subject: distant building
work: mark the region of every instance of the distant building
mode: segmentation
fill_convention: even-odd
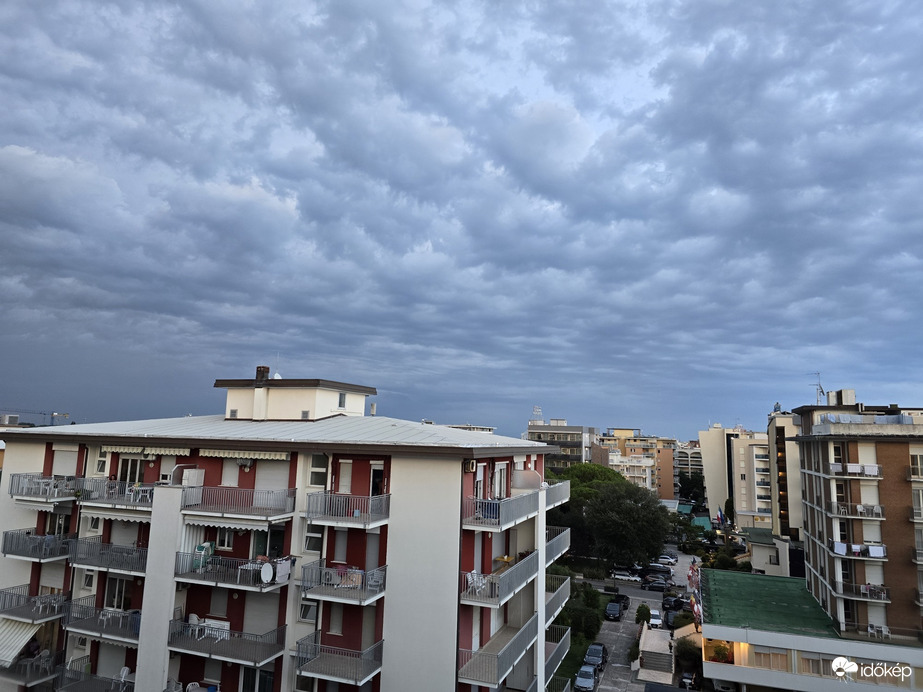
[[[706,505],[712,517],[716,516],[719,509],[723,512],[726,502],[729,498],[736,504],[735,492],[737,488],[736,479],[746,472],[746,446],[734,441],[755,442],[765,444],[767,439],[766,433],[749,431],[740,426],[725,428],[716,423],[706,430],[699,432],[699,443],[705,479]]]
[[[662,499],[674,499],[674,479],[673,456],[677,444],[675,439],[643,435],[640,429],[611,427],[599,437],[599,444],[605,451],[605,461],[612,468],[621,467],[627,469],[623,474],[635,483],[652,490]]]
[[[733,476],[735,517],[734,522],[739,528],[771,528],[772,518],[771,472],[768,446],[765,440],[756,440],[745,438],[730,438],[731,453],[735,461],[735,468]]]
[[[674,496],[678,497],[680,490],[680,476],[683,474],[690,476],[695,473],[702,474],[704,480],[704,470],[701,451],[698,441],[693,441],[678,443],[673,454]]]
[[[789,538],[794,541],[803,541],[803,518],[802,489],[799,446],[794,437],[800,432],[801,420],[799,415],[779,410],[770,414],[767,431],[770,466],[770,473],[772,505],[772,530],[774,535]]]
[[[592,447],[597,444],[598,428],[567,424],[567,419],[551,419],[547,422],[541,419],[528,421],[527,440],[558,446],[560,451],[554,452],[550,451],[546,456],[546,462],[549,467],[567,467],[575,464],[588,463],[592,460]]]

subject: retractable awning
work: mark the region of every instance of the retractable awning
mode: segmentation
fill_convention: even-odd
[[[0,667],[9,668],[33,635],[37,632],[41,625],[12,620],[5,618],[0,618]]]
[[[151,523],[151,517],[150,512],[134,511],[126,509],[94,507],[88,506],[82,510],[82,516],[91,517],[97,517],[104,520],[107,519],[119,520],[128,522]]]
[[[199,449],[199,455],[205,457],[215,457],[239,459],[285,460],[290,459],[290,453],[286,452],[280,452],[248,450]]]

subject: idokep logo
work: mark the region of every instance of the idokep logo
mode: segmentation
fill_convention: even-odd
[[[859,668],[858,664],[844,657],[837,657],[832,662],[832,670],[837,677],[843,677],[847,674],[857,672]]]
[[[843,657],[837,657],[832,662],[831,666],[834,673],[838,678],[843,678],[850,674],[857,673],[863,678],[899,678],[902,682],[910,678],[912,671],[909,665],[882,663],[866,663],[860,664]]]

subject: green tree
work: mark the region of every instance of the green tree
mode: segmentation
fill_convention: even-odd
[[[613,484],[627,483],[621,475],[609,468],[594,464],[579,464],[564,469],[556,474],[549,471],[548,479],[570,480],[570,498],[568,502],[549,511],[547,520],[548,525],[567,527],[571,529],[571,554],[581,556],[596,556],[593,537],[586,521],[586,505],[597,498],[601,489]]]
[[[683,669],[687,670],[692,669],[699,665],[702,659],[702,650],[690,637],[684,637],[677,640],[674,649],[674,655],[677,661]]]
[[[653,492],[627,482],[608,484],[599,489],[596,497],[587,502],[585,509],[587,531],[591,534],[593,554],[619,564],[647,561],[658,554],[670,530],[669,514]]]
[[[637,607],[636,611],[635,622],[639,624],[643,622],[648,624],[650,621],[650,607],[644,603],[640,603]]]
[[[735,512],[733,500],[729,498],[725,501],[724,510],[724,514],[726,518],[727,523],[733,524],[735,517]]]
[[[679,475],[679,496],[689,500],[696,504],[700,504],[704,501],[705,495],[705,490],[704,475],[700,472],[696,471],[691,473],[681,472]]]

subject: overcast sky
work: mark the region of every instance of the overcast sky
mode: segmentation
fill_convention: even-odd
[[[917,2],[666,0],[662,2],[536,1],[129,2],[9,0],[0,8],[0,408],[67,412],[78,422],[220,412],[225,392],[212,388],[215,378],[252,377],[259,363],[286,377],[321,377],[377,387],[379,415],[496,426],[503,435],[522,434],[535,406],[572,424],[637,427],[650,434],[690,438],[713,422],[762,430],[775,400],[787,409],[815,401],[816,371],[825,389],[854,388],[863,403],[921,405],[923,186],[923,5]]]

